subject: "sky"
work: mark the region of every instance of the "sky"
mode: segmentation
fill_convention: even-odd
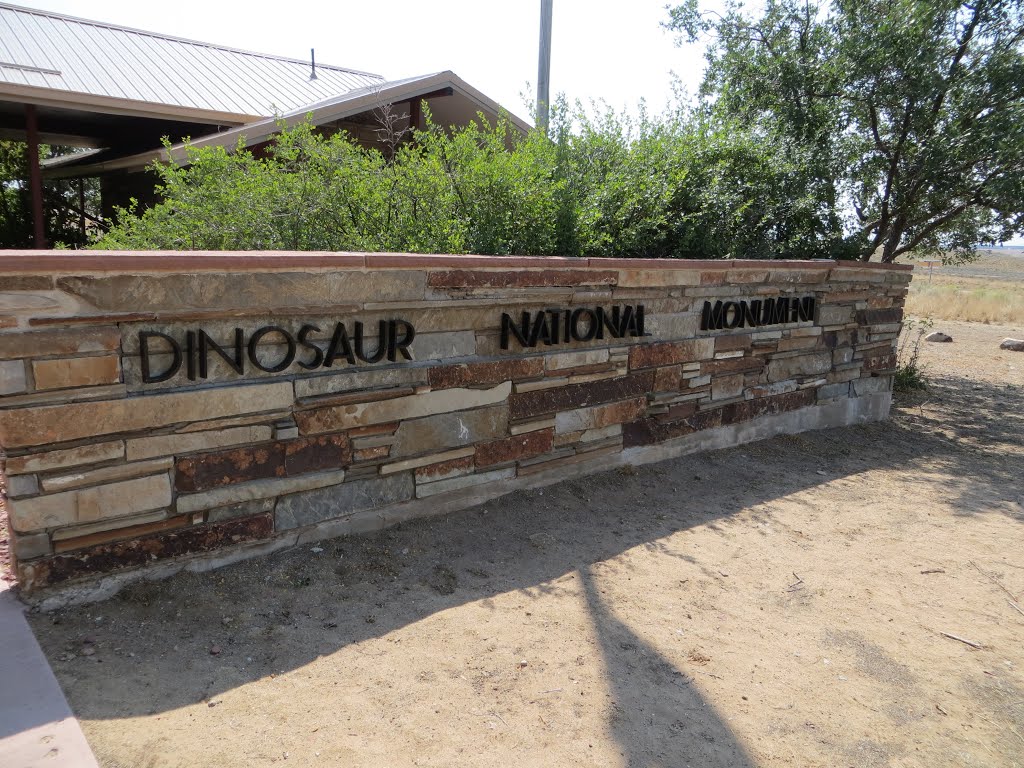
[[[522,94],[536,96],[540,0],[390,0],[385,3],[347,0],[276,2],[269,11],[257,4],[203,0],[175,0],[171,3],[131,0],[12,0],[15,4],[232,47],[308,60],[310,48],[315,48],[317,62],[354,68],[394,79],[450,69],[510,111],[528,120],[531,114]],[[667,17],[666,0],[553,0],[551,96],[562,92],[575,101],[605,100],[612,108],[634,110],[642,98],[652,112],[659,112],[671,100],[675,76],[694,94],[704,68],[703,51],[696,46],[675,47],[672,34],[659,26]]]

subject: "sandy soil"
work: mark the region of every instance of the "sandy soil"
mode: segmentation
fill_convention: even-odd
[[[956,343],[924,348],[934,385],[926,395],[901,397],[891,422],[795,436],[520,493],[469,511],[360,538],[332,541],[206,574],[141,585],[105,603],[30,619],[102,765],[158,768],[177,766],[594,766],[1024,766],[1024,612],[1024,491],[1024,354],[998,351],[998,340],[1021,329],[944,322]]]

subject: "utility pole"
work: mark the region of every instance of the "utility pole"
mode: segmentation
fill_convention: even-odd
[[[549,95],[553,0],[541,0],[541,9],[537,95],[537,128],[547,134],[549,118]]]

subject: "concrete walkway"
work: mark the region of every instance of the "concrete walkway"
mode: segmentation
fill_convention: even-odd
[[[6,581],[0,578],[0,766],[12,768],[97,768],[97,762],[24,616],[24,607],[11,592]]]

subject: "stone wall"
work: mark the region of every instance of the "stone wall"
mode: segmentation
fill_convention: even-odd
[[[201,568],[316,539],[380,528],[413,517],[463,508],[501,494],[578,475],[787,433],[886,418],[909,268],[832,262],[649,261],[340,254],[279,254],[7,252],[0,257],[0,444],[4,448],[14,554],[23,591],[83,582],[91,586],[188,567]]]

